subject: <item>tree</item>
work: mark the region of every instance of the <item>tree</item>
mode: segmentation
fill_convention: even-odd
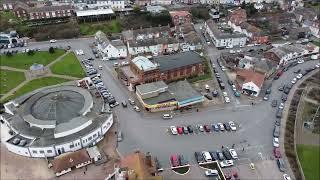
[[[49,53],[53,54],[55,51],[56,50],[52,47],[49,48]]]
[[[140,13],[141,10],[140,7],[136,6],[133,7],[133,12],[136,14]]]
[[[10,57],[11,55],[12,57],[12,52],[8,51],[6,54],[6,56]]]
[[[26,53],[29,55],[33,55],[35,53],[34,50],[30,50]]]

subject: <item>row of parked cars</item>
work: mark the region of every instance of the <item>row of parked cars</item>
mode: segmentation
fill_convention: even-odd
[[[196,152],[194,153],[196,161],[200,164],[204,163],[208,163],[214,161],[219,161],[219,163],[222,168],[227,167],[233,166],[234,164],[234,160],[238,159],[238,157],[237,153],[235,149],[230,149],[227,147],[223,147],[221,150],[209,151]]]
[[[233,121],[228,121],[230,122],[222,123],[218,123],[210,125],[201,125],[201,124],[194,126],[190,125],[184,126],[170,126],[171,133],[174,135],[190,134],[202,132],[207,132],[207,133],[211,132],[230,131],[235,131],[237,130],[237,126],[236,125]]]

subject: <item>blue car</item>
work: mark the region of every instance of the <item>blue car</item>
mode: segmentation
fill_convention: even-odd
[[[216,124],[212,124],[212,129],[217,132],[220,131],[219,126]]]
[[[240,97],[240,92],[239,91],[235,91],[234,94],[236,97]]]

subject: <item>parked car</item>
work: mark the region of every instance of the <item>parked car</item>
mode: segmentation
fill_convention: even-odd
[[[230,125],[228,124],[230,123],[223,123],[225,130],[230,131],[231,129]]]
[[[275,147],[273,150],[274,157],[277,158],[281,158],[281,154],[280,149],[279,147]]]
[[[280,159],[277,159],[277,163],[278,167],[281,172],[285,172],[286,170],[286,168],[284,160],[282,158],[278,158]]]
[[[229,151],[233,159],[238,159],[237,153],[236,153],[235,149],[229,149]]]
[[[273,107],[276,107],[277,105],[277,100],[273,100],[271,103],[272,108]]]
[[[204,158],[206,162],[208,162],[212,161],[212,158],[209,152],[207,151],[202,151],[202,155]]]
[[[230,103],[230,98],[229,97],[225,97],[225,101],[226,103]]]
[[[291,180],[291,177],[287,174],[283,174],[283,179],[286,180]]]
[[[221,161],[220,164],[221,168],[233,166],[234,165],[233,160],[223,160],[225,161]]]
[[[283,91],[284,89],[284,85],[280,85],[278,88],[279,91]]]
[[[219,126],[220,131],[224,131],[225,129],[223,124],[221,123],[216,124]]]
[[[170,126],[171,133],[174,135],[177,135],[178,133],[177,128],[174,126]]]
[[[275,137],[273,139],[273,147],[279,147],[279,138]]]
[[[211,156],[213,161],[220,159],[219,158],[216,152],[215,151],[211,151],[209,152]]]
[[[121,131],[118,131],[117,136],[117,141],[120,142],[123,140],[123,135]]]
[[[178,134],[182,135],[183,133],[183,127],[177,127]]]
[[[282,109],[278,109],[276,113],[276,117],[279,118],[281,118],[283,113],[283,110]]]
[[[266,90],[266,94],[271,94],[271,87]]]
[[[212,129],[217,132],[220,131],[219,126],[216,124],[212,124]]]
[[[189,133],[193,133],[193,127],[190,125],[187,126],[188,130]]]
[[[128,100],[131,105],[135,105],[135,101],[131,99],[128,99]]]
[[[210,132],[211,130],[209,125],[204,125],[204,128],[205,132]]]
[[[280,135],[280,127],[275,125],[274,127],[273,136],[275,137],[279,137]]]
[[[184,134],[188,134],[189,132],[188,133],[188,128],[185,126],[181,127],[183,128],[183,132]]]
[[[127,103],[124,101],[121,102],[121,103],[123,107],[127,107]]]
[[[173,154],[175,155],[171,155],[170,159],[171,165],[172,167],[176,167],[180,165],[179,163],[178,156],[177,154]]]
[[[54,39],[52,39],[48,42],[52,43],[56,43],[58,41]]]
[[[200,152],[195,152],[194,154],[196,159],[198,163],[202,163],[205,162],[204,158]]]
[[[197,125],[198,128],[200,132],[204,132],[204,127],[201,125]]]
[[[203,95],[209,100],[212,100],[213,99],[212,96],[211,96],[208,94]]]
[[[263,99],[264,101],[268,101],[269,99],[269,94],[266,94]]]
[[[228,148],[224,147],[222,150],[222,152],[224,156],[227,160],[231,160],[232,158],[232,157],[230,153]]]
[[[218,171],[217,170],[213,170],[209,169],[210,170],[206,170],[205,173],[206,176],[219,176]]]
[[[237,128],[235,123],[233,121],[229,121],[229,125],[232,131],[236,131]]]
[[[216,90],[212,91],[212,95],[213,97],[217,97],[218,96],[218,92],[219,91]]]
[[[133,108],[136,112],[140,112],[140,108],[138,106],[134,106]]]
[[[293,72],[296,73],[296,74],[301,72],[301,69],[298,69]]]
[[[173,115],[171,114],[163,114],[162,118],[165,119],[172,119],[173,117]]]
[[[219,160],[222,161],[225,159],[223,153],[221,151],[217,150],[216,153],[218,157]]]

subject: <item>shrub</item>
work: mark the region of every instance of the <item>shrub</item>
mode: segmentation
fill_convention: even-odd
[[[49,48],[49,53],[53,54],[55,51],[56,50],[52,47]]]

